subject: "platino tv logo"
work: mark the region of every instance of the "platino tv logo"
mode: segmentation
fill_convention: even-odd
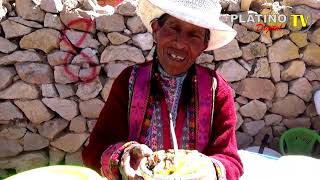
[[[292,14],[288,15],[280,14],[270,14],[266,15],[258,14],[250,14],[243,16],[240,14],[232,14],[231,17],[231,22],[235,22],[237,19],[241,23],[255,23],[256,25],[256,31],[259,32],[263,30],[266,31],[274,30],[278,30],[282,29],[285,24],[292,26],[295,29],[299,28],[301,22],[301,27],[303,28],[302,32],[304,32],[308,31],[311,27],[312,26],[307,24],[309,23],[310,25],[312,21],[312,17],[310,13],[310,15],[302,14]],[[272,24],[273,25],[268,25],[268,24]]]

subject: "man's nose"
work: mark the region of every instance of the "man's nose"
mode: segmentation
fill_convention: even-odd
[[[185,37],[182,35],[184,34],[178,33],[177,34],[176,41],[174,43],[175,48],[180,49],[182,49],[186,46],[184,45]]]

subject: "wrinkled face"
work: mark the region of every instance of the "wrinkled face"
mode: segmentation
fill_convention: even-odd
[[[163,24],[162,24],[157,20],[152,23],[153,34],[154,38],[157,43],[157,52],[159,59],[160,64],[168,74],[173,75],[177,75],[186,72],[192,65],[195,61],[198,56],[207,48],[207,43],[205,38],[206,34],[206,29],[186,22],[169,15],[167,17]]]

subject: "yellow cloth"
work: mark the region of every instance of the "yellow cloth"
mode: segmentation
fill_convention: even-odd
[[[51,166],[39,168],[34,169],[17,174],[6,179],[5,180],[36,180],[107,180],[106,178],[102,178],[97,172],[88,168],[77,166],[61,165],[57,165],[55,166]]]

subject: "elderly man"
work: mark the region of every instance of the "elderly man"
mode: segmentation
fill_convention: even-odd
[[[174,126],[179,149],[194,149],[206,155],[212,159],[214,175],[211,179],[223,179],[234,180],[239,179],[243,172],[241,161],[237,153],[237,147],[235,135],[236,115],[234,108],[234,102],[230,87],[218,72],[200,66],[195,64],[196,58],[204,51],[212,50],[223,46],[230,42],[237,34],[234,30],[219,20],[221,8],[218,0],[140,0],[138,6],[138,13],[147,28],[153,35],[156,45],[156,50],[153,61],[135,65],[124,70],[114,82],[108,99],[104,108],[90,137],[90,143],[83,152],[83,160],[86,165],[96,170],[101,170],[102,174],[110,179],[133,179],[137,178],[136,170],[142,157],[148,156],[154,151],[173,148],[170,132],[170,122]]]

